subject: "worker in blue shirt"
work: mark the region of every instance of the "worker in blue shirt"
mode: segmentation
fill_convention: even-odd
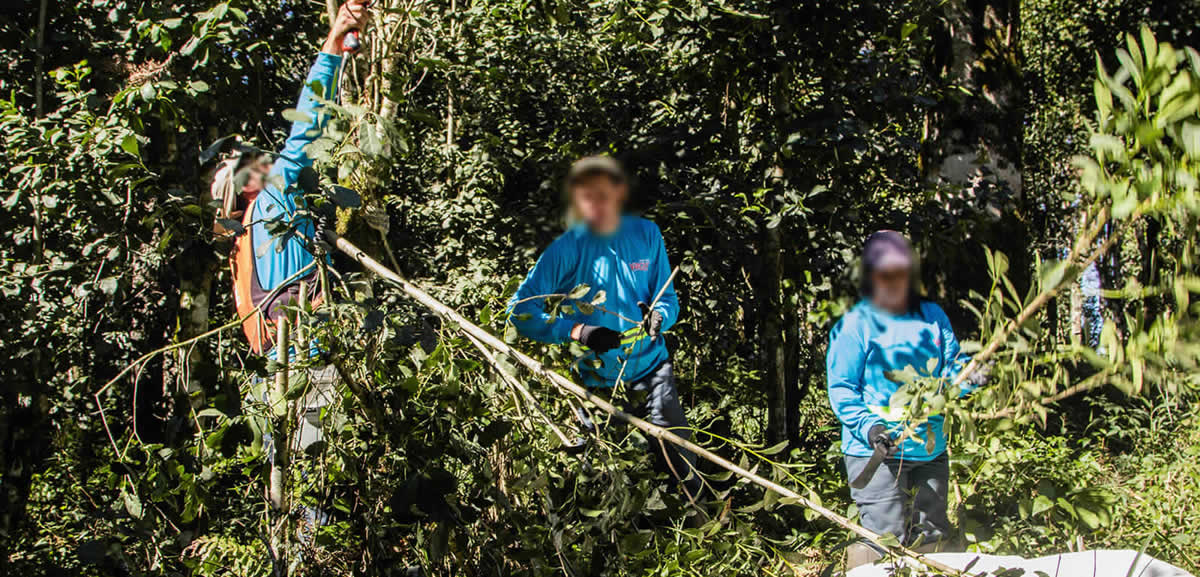
[[[588,353],[574,364],[585,385],[595,388],[613,388],[620,378],[633,401],[630,412],[688,439],[690,433],[686,417],[679,400],[670,356],[662,333],[670,329],[679,315],[679,305],[671,280],[671,267],[659,227],[649,220],[623,213],[629,190],[626,174],[618,162],[607,155],[581,158],[570,169],[565,186],[573,224],[545,250],[510,301],[511,318],[522,335],[539,341],[560,344],[577,341]],[[661,467],[682,481],[689,498],[695,498],[702,483],[693,469],[694,455],[668,444],[652,449]],[[578,301],[590,304],[602,290],[605,296],[600,306],[567,312],[546,310],[545,295],[564,295],[583,283],[590,288]]]
[[[917,434],[896,445],[896,440],[907,419],[901,407],[889,407],[890,398],[902,385],[888,376],[911,367],[926,377],[941,377],[949,385],[967,361],[944,311],[936,304],[920,297],[916,287],[914,253],[907,239],[895,231],[879,231],[866,240],[862,262],[861,300],[832,328],[827,356],[827,380],[830,403],[842,426],[842,450],[854,500],[865,528],[880,534],[893,534],[905,544],[923,551],[945,550],[953,535],[947,514],[948,464],[942,415],[934,415],[917,427]],[[882,558],[881,553],[865,542],[852,544],[847,552],[847,569]],[[959,393],[963,395],[987,377],[979,371]],[[888,457],[871,473],[868,463],[877,451]],[[931,451],[927,445],[928,433],[934,438]]]
[[[310,249],[316,234],[316,224],[302,212],[307,202],[298,186],[301,171],[314,164],[306,148],[321,136],[330,116],[322,102],[336,100],[339,73],[343,60],[343,41],[348,33],[361,27],[366,17],[366,0],[349,0],[341,6],[301,88],[296,108],[298,118],[292,125],[282,149],[272,162],[270,155],[243,152],[225,160],[213,176],[212,198],[219,202],[217,233],[232,234],[234,242],[230,257],[235,306],[252,352],[275,358],[275,324],[289,306],[294,306],[300,294],[301,281],[307,281],[309,302],[315,306],[322,299]],[[321,413],[335,405],[337,372],[335,366],[319,364],[306,369],[308,382],[304,398],[298,401],[302,413],[295,433],[301,451],[323,438]],[[313,536],[311,528],[324,522],[325,514],[314,507],[300,506],[301,513],[308,522],[303,537],[307,540]],[[267,433],[263,439],[268,462],[274,464],[274,444]],[[308,350],[292,351],[293,358],[308,358],[319,352],[314,343]],[[249,397],[255,401],[270,402],[269,395],[261,389]],[[221,221],[240,221],[242,226],[236,231],[226,230]],[[265,380],[255,378],[255,389],[265,388]],[[290,234],[276,234],[276,227],[292,230]]]

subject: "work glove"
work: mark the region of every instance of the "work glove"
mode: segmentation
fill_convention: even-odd
[[[868,441],[873,450],[881,450],[886,454],[890,454],[895,451],[896,447],[895,442],[883,424],[876,424],[869,429],[868,436]]]
[[[645,333],[649,335],[652,342],[659,337],[664,318],[661,312],[657,310],[653,310],[644,302],[639,302],[638,306],[643,316],[642,327]]]
[[[602,326],[588,325],[582,325],[580,331],[579,342],[598,354],[602,354],[620,346],[622,337],[617,331]]]
[[[988,383],[990,379],[990,375],[995,365],[994,361],[989,360],[978,367],[967,377],[966,381],[976,388],[982,387]]]

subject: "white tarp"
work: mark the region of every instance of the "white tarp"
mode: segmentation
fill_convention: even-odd
[[[973,553],[945,553],[929,554],[930,558],[959,569],[965,569],[974,561],[969,571],[972,575],[992,575],[1001,574],[1005,577],[1015,577],[1021,573],[1004,571],[1015,569],[1024,570],[1024,575],[1031,577],[1132,577],[1194,577],[1189,573],[1170,564],[1130,550],[1095,550],[1055,555],[1033,559],[1026,559],[1015,556],[1004,556]],[[891,577],[898,565],[894,563],[881,563],[875,565],[858,567],[848,572],[847,577]]]

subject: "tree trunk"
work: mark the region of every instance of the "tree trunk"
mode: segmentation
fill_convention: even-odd
[[[768,419],[767,442],[772,445],[789,438],[788,431],[788,380],[786,343],[784,337],[782,291],[782,248],[780,227],[764,228],[761,234],[762,266],[757,287],[759,294],[759,333],[763,372],[763,383],[766,394]]]
[[[759,348],[762,356],[763,384],[767,402],[767,442],[772,445],[784,441],[794,442],[798,437],[798,396],[796,389],[797,371],[791,369],[798,355],[796,350],[798,323],[795,312],[785,297],[783,289],[784,268],[783,261],[783,224],[772,227],[764,224],[760,232],[761,266],[755,287],[757,291]],[[777,165],[772,172],[773,186],[782,186],[783,169]]]
[[[1141,266],[1139,281],[1143,287],[1157,286],[1160,282],[1161,264],[1159,256],[1160,238],[1162,225],[1159,219],[1155,217],[1150,217],[1146,220],[1140,240]],[[1147,322],[1151,322],[1161,312],[1162,304],[1162,299],[1157,296],[1149,295],[1143,298],[1143,314]]]
[[[759,277],[755,287],[758,306],[759,349],[762,356],[763,386],[766,394],[768,420],[766,433],[767,441],[771,445],[786,441],[793,444],[798,437],[796,380],[798,373],[790,368],[798,356],[794,349],[797,343],[795,336],[798,326],[794,313],[788,310],[790,304],[784,294],[783,223],[776,219],[773,224],[763,223],[760,227],[760,263]],[[784,135],[792,117],[789,80],[791,63],[789,59],[781,58],[768,84],[771,96],[772,120],[778,148],[767,185],[771,192],[767,202],[771,214],[780,211],[785,184],[782,151]],[[782,46],[787,40],[778,35],[790,29],[785,26],[777,26],[772,38],[775,45]],[[779,10],[774,16],[780,22],[788,16]]]
[[[1124,289],[1126,277],[1122,254],[1122,244],[1126,239],[1118,239],[1097,262],[1100,275],[1100,291]],[[1122,342],[1128,333],[1128,324],[1126,320],[1126,299],[1120,298],[1105,298],[1102,291],[1100,298],[1101,304],[1097,313],[1105,317],[1105,323],[1112,322],[1118,336]],[[1110,224],[1106,228],[1106,236],[1116,234],[1123,234],[1122,230],[1116,228]]]
[[[47,403],[35,385],[29,388],[26,395],[19,394],[16,387],[6,387],[0,399],[3,403],[0,409],[0,493],[0,569],[7,564],[11,547],[16,545],[18,532],[22,530],[24,524],[32,478],[48,454],[48,449],[52,433],[47,417]],[[42,365],[34,363],[35,368]]]

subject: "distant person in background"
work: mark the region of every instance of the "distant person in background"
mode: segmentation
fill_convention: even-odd
[[[889,456],[869,479],[863,478],[861,488],[850,487],[864,527],[879,534],[893,534],[904,544],[925,552],[946,549],[954,540],[947,512],[949,471],[942,415],[933,416],[917,427],[917,434],[897,446],[896,439],[907,417],[901,408],[892,409],[888,403],[901,384],[889,378],[890,373],[911,367],[923,375],[953,379],[966,361],[943,308],[918,295],[915,255],[907,239],[893,230],[873,233],[865,243],[862,260],[861,299],[832,329],[827,357],[827,380],[830,403],[842,426],[842,450],[849,479],[857,482],[877,450]],[[847,568],[874,562],[883,556],[871,544],[860,542],[851,545],[847,552]],[[933,450],[927,450],[926,431],[933,434]],[[976,383],[984,374],[971,379]]]
[[[679,315],[679,304],[670,278],[671,268],[660,229],[651,221],[623,213],[629,194],[627,176],[618,162],[607,155],[581,158],[570,169],[565,186],[573,224],[546,249],[513,296],[509,308],[517,328],[524,336],[544,342],[559,344],[577,341],[588,353],[575,364],[586,387],[613,388],[620,377],[633,404],[629,411],[686,438],[691,434],[677,391],[670,356],[662,333],[670,329]],[[666,444],[652,443],[651,449],[661,466],[681,481],[690,499],[697,497],[702,482],[692,470],[695,455]],[[591,288],[581,301],[590,302],[599,291],[605,292],[604,311],[598,308],[589,314],[577,312],[556,315],[546,310],[544,295],[565,294],[582,283]]]

